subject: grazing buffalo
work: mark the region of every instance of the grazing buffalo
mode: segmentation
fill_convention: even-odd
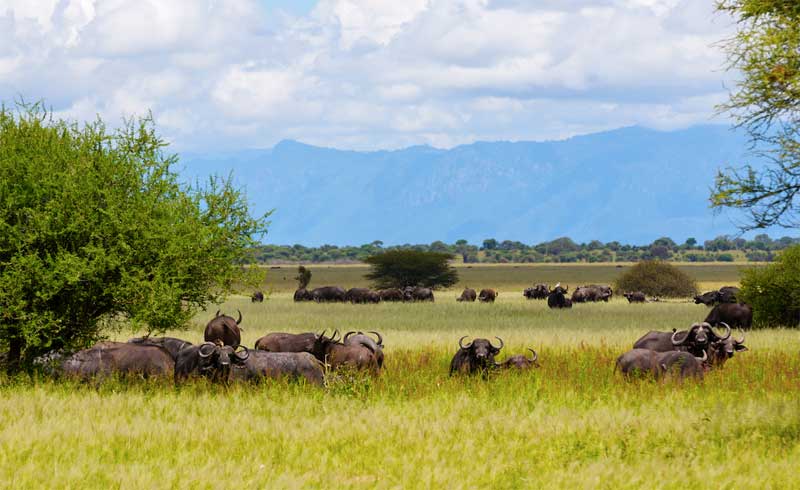
[[[345,301],[362,304],[367,303],[376,303],[380,302],[380,298],[379,294],[367,288],[350,288],[345,294]]]
[[[546,299],[550,293],[548,285],[540,283],[530,288],[526,288],[522,295],[528,299]]]
[[[696,377],[702,379],[707,359],[705,350],[702,357],[697,357],[688,352],[676,351],[659,352],[647,349],[634,349],[619,356],[616,362],[615,370],[619,369],[627,379],[637,374],[648,374],[657,379],[669,374],[676,375],[681,379],[688,377]]]
[[[708,350],[709,354],[709,365],[721,367],[732,357],[736,351],[746,351],[749,349],[744,345],[745,337],[743,333],[740,339],[728,338],[723,340],[712,342]]]
[[[376,355],[368,348],[362,345],[346,345],[336,340],[339,331],[335,331],[331,337],[326,337],[324,332],[317,337],[312,352],[317,359],[326,364],[333,370],[335,370],[343,366],[349,366],[355,369],[362,370],[368,370],[378,374],[379,368]]]
[[[725,325],[727,331],[722,335],[715,333],[709,323],[696,323],[691,326],[689,330],[668,332],[650,331],[635,342],[633,346],[634,349],[647,349],[659,352],[664,352],[676,350],[683,351],[687,351],[697,356],[701,356],[703,352],[707,351],[710,344],[713,342],[725,341],[729,338],[731,331],[729,326]]]
[[[313,299],[311,292],[304,288],[300,288],[295,291],[293,298],[295,302],[312,301]]]
[[[368,348],[375,355],[378,366],[378,368],[382,368],[384,360],[382,337],[378,332],[372,331],[367,332],[376,335],[377,340],[375,340],[361,332],[354,332],[352,331],[345,334],[343,341],[343,345],[360,345]]]
[[[465,288],[461,294],[461,296],[457,298],[457,302],[473,302],[477,299],[477,294],[475,290],[470,288]]]
[[[250,353],[244,346],[238,345],[243,350],[237,353],[236,348],[227,345],[220,345],[210,342],[204,342],[203,344],[182,349],[179,353],[175,363],[174,378],[176,382],[182,381],[193,375],[199,375],[210,379],[215,382],[220,381],[226,383],[230,380],[231,364],[241,366],[248,358]]]
[[[316,302],[345,302],[346,292],[343,288],[336,286],[324,286],[313,290],[310,292],[312,300]]]
[[[404,297],[404,301],[429,301],[434,302],[434,297],[433,291],[431,288],[419,287],[415,287],[409,286],[403,289]]]
[[[264,301],[264,296],[263,292],[259,291],[255,291],[251,296],[251,302],[258,302],[260,303]]]
[[[536,367],[537,368],[539,367],[538,360],[538,355],[535,350],[529,348],[528,350],[532,352],[532,358],[528,358],[522,354],[513,356],[501,363],[497,364],[497,367],[507,369],[512,369],[525,370]]]
[[[610,286],[604,285],[588,285],[586,286],[580,286],[574,291],[571,299],[574,303],[603,301],[607,302],[612,298],[613,292]]]
[[[484,302],[494,302],[499,294],[494,289],[488,288],[486,289],[482,289],[478,297],[479,301]]]
[[[451,376],[457,372],[465,372],[469,374],[480,372],[484,377],[488,375],[488,370],[497,367],[494,357],[500,352],[504,344],[500,337],[495,337],[500,342],[500,346],[496,347],[487,339],[479,338],[474,340],[465,346],[462,341],[468,336],[463,336],[459,341],[459,349],[451,361],[449,373]]]
[[[304,379],[308,383],[320,386],[324,385],[324,365],[311,354],[306,352],[273,352],[255,351],[250,353],[246,360],[242,364],[242,369],[233,369],[232,374],[233,379],[257,382],[266,378],[277,379],[281,378]]]
[[[753,315],[752,307],[743,303],[721,303],[713,308],[705,320],[705,322],[715,326],[722,323],[728,324],[732,327],[737,327],[746,329],[751,327]]]
[[[127,341],[129,343],[143,345],[153,345],[158,346],[166,350],[170,354],[173,359],[177,359],[177,355],[183,348],[191,346],[193,345],[189,342],[181,339],[169,337],[147,337],[132,338]]]
[[[225,345],[234,346],[239,346],[241,339],[241,329],[240,324],[242,320],[242,314],[238,310],[238,319],[234,320],[232,316],[221,315],[219,309],[214,317],[207,325],[204,332],[204,341],[214,343],[218,341]]]
[[[404,294],[402,290],[394,288],[379,290],[378,293],[381,301],[388,302],[400,302],[404,301]]]
[[[147,377],[154,376],[168,376],[173,373],[175,362],[169,352],[160,346],[152,345],[142,345],[130,343],[102,342],[91,348],[79,351],[68,357],[61,362],[60,370],[64,375],[86,378],[116,374],[123,375],[135,375]]]
[[[646,302],[646,297],[644,293],[640,291],[634,292],[627,292],[622,295],[631,303],[642,303]]]
[[[572,301],[564,295],[568,292],[568,287],[562,287],[558,283],[549,294],[547,299],[548,307],[552,309],[553,308],[572,308]]]
[[[303,333],[297,334],[277,332],[268,334],[258,339],[255,343],[255,349],[270,352],[312,352],[317,335],[313,333]]]

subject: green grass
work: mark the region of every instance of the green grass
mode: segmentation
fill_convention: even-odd
[[[200,382],[175,388],[170,382],[109,382],[98,386],[45,380],[3,380],[0,388],[0,488],[508,488],[731,488],[797,488],[800,440],[800,332],[764,329],[746,334],[750,352],[738,353],[724,368],[708,374],[703,382],[624,382],[613,368],[615,358],[647,330],[681,328],[705,316],[707,308],[684,301],[631,305],[617,298],[608,304],[577,305],[572,311],[550,311],[542,301],[526,301],[519,291],[502,293],[496,305],[455,303],[455,291],[439,294],[435,304],[325,305],[292,302],[289,290],[275,293],[262,304],[252,304],[245,296],[233,297],[222,309],[243,311],[244,341],[248,346],[268,331],[376,329],[385,334],[386,366],[381,377],[345,376],[332,380],[326,389],[281,382],[225,388]],[[446,376],[460,335],[485,336],[501,336],[507,343],[500,360],[529,346],[538,349],[542,368],[526,373],[500,373],[487,380]],[[203,327],[215,308],[199,316],[187,332],[172,332],[193,341],[201,341]]]

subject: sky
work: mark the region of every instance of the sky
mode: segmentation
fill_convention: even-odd
[[[556,139],[631,125],[667,130],[725,121],[713,108],[725,100],[734,78],[724,70],[725,57],[716,43],[733,33],[731,20],[715,12],[711,0],[135,0],[0,0],[0,101],[44,99],[58,116],[85,121],[99,117],[113,125],[126,116],[153,114],[159,129],[176,150],[197,152],[269,147],[286,138],[321,146],[364,150],[397,148],[424,144],[445,148],[476,141]]]

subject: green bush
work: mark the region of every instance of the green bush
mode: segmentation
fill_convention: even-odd
[[[421,286],[434,288],[451,286],[458,282],[458,275],[456,270],[448,264],[453,258],[452,254],[440,252],[428,252],[412,250],[393,250],[368,257],[365,261],[371,266],[371,270],[365,277],[373,282],[377,288],[386,288],[412,286]]]
[[[615,285],[618,291],[641,291],[648,295],[664,297],[689,297],[697,294],[697,285],[695,280],[675,266],[662,261],[642,261],[632,267],[618,278]]]
[[[745,269],[742,274],[740,299],[753,307],[754,319],[754,325],[765,327],[776,326],[786,326],[797,327],[800,310],[800,244],[787,249],[777,256],[774,263],[764,267]]]

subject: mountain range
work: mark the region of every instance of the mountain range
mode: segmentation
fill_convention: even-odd
[[[211,154],[181,154],[180,172],[187,179],[204,178],[210,174],[233,175],[236,183],[244,188],[254,213],[274,209],[265,243],[316,245],[328,243],[342,245],[382,241],[387,245],[464,239],[479,245],[486,237],[536,243],[567,235],[577,241],[601,240],[644,244],[666,235],[679,242],[690,236],[701,240],[737,231],[733,220],[725,215],[716,215],[709,207],[709,194],[717,169],[747,161],[747,136],[723,126],[707,125],[676,131],[659,131],[636,126],[555,141],[533,142],[478,142],[445,150],[421,145],[393,151],[359,152],[318,147],[294,141],[282,141],[271,149],[235,151]]]

